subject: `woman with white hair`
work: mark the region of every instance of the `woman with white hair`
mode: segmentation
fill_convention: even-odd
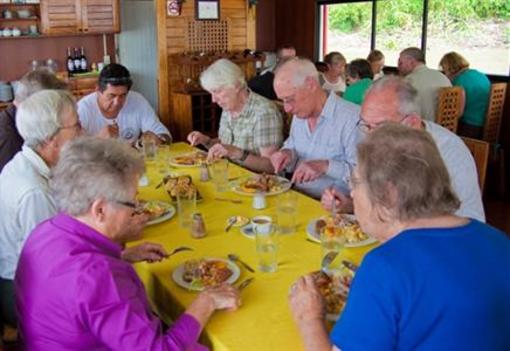
[[[454,215],[460,203],[452,188],[449,175],[437,147],[429,133],[390,122],[373,131],[358,147],[358,164],[351,177],[351,192],[354,202],[354,211],[363,231],[383,243],[366,255],[354,278],[346,305],[339,320],[328,337],[324,323],[324,303],[311,277],[302,277],[291,287],[290,302],[293,314],[303,338],[306,350],[488,350],[499,351],[508,350],[510,345],[510,241],[505,234],[479,221]]]
[[[224,285],[207,290],[198,295],[185,312],[168,330],[164,331],[160,321],[152,312],[142,284],[133,268],[122,259],[122,248],[126,242],[139,236],[143,227],[142,223],[137,221],[136,206],[137,183],[144,170],[143,159],[128,145],[116,139],[80,138],[66,146],[53,173],[50,184],[60,213],[36,228],[30,236],[22,251],[16,276],[17,303],[21,332],[28,350],[206,350],[197,341],[203,327],[215,310],[222,309],[236,310],[240,303],[238,291],[232,286]]]
[[[203,145],[209,149],[209,158],[215,158],[226,157],[255,171],[273,173],[273,168],[268,157],[279,148],[283,140],[282,128],[283,124],[281,115],[277,107],[269,100],[251,91],[247,86],[243,72],[237,65],[226,59],[219,59],[205,70],[200,77],[202,87],[211,94],[213,102],[217,103],[223,110],[221,117],[218,138],[211,138],[198,131],[191,132],[187,138],[191,145]]]
[[[76,110],[74,99],[69,93],[63,90],[43,90],[28,97],[19,106],[16,116],[17,128],[24,140],[24,146],[4,168],[0,174],[0,304],[1,319],[6,320],[9,324],[16,325],[16,315],[14,307],[14,298],[13,281],[20,251],[28,235],[37,224],[53,215],[57,211],[48,191],[48,182],[50,170],[57,163],[60,151],[63,145],[81,133],[81,128]]]

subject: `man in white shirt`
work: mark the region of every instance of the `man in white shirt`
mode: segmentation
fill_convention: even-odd
[[[358,125],[360,132],[366,133],[387,122],[394,122],[403,124],[413,128],[425,130],[432,136],[447,168],[453,188],[462,203],[455,215],[472,218],[485,222],[485,216],[478,179],[477,168],[471,153],[462,140],[455,134],[433,122],[423,120],[419,113],[419,107],[416,102],[417,98],[417,91],[404,79],[392,76],[388,76],[377,80],[367,92],[361,110],[361,117]],[[333,190],[329,189],[324,192],[322,199],[323,207],[330,209],[334,198],[336,207],[348,212],[352,211],[352,201],[343,194]]]
[[[171,135],[167,128],[163,125],[146,99],[140,94],[130,90],[132,83],[129,71],[123,66],[119,64],[109,64],[102,69],[98,81],[97,91],[82,98],[78,103],[78,113],[83,128],[87,134],[105,137],[119,137],[134,143],[141,137],[153,139],[157,143],[171,143]]]
[[[62,90],[44,90],[30,96],[19,105],[16,116],[16,123],[18,130],[24,141],[22,148],[4,168],[0,174],[0,311],[2,319],[11,325],[16,326],[16,316],[14,308],[13,287],[13,281],[18,260],[22,247],[30,232],[42,221],[56,214],[56,207],[49,193],[49,182],[50,170],[57,162],[61,148],[70,140],[81,134],[81,127],[76,110],[74,99],[69,92]]]
[[[431,121],[435,121],[437,112],[438,100],[438,89],[442,87],[452,87],[451,82],[446,76],[437,70],[428,68],[425,64],[425,59],[423,51],[415,47],[411,47],[403,50],[400,54],[398,62],[398,68],[401,75],[405,76],[405,79],[418,91],[418,103],[420,107],[421,117],[426,120]]]

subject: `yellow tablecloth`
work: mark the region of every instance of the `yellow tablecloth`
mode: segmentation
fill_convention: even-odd
[[[290,285],[300,276],[320,268],[321,246],[306,240],[306,227],[309,221],[326,214],[319,202],[299,193],[297,214],[298,228],[295,234],[281,236],[278,258],[279,264],[278,271],[274,273],[250,273],[241,267],[241,281],[252,275],[255,279],[242,293],[242,306],[238,311],[230,312],[221,311],[214,314],[204,330],[203,341],[215,350],[302,350],[302,343],[289,310],[287,298]],[[227,218],[233,215],[240,215],[251,217],[257,215],[276,216],[275,206],[279,196],[267,197],[267,208],[262,210],[252,209],[252,198],[228,192],[219,194],[215,192],[212,181],[204,183],[199,181],[199,170],[195,168],[180,168],[171,171],[182,174],[190,174],[204,198],[197,206],[197,210],[204,216],[208,236],[202,239],[192,239],[188,231],[179,227],[177,215],[170,220],[157,225],[149,226],[144,230],[142,241],[152,241],[161,243],[169,251],[180,244],[195,248],[193,252],[182,252],[162,262],[153,264],[143,263],[134,265],[157,312],[165,319],[176,318],[195,297],[196,293],[190,292],[177,286],[171,278],[172,271],[185,260],[204,257],[225,257],[230,253],[237,254],[254,268],[258,267],[254,240],[243,236],[237,228],[232,228],[227,234],[224,230]],[[139,197],[143,199],[156,199],[170,201],[164,189],[155,189],[155,185],[160,181],[161,176],[154,167],[150,167],[148,173],[150,184],[139,189]],[[345,258],[359,264],[364,254],[374,246],[345,249],[343,254]],[[234,164],[229,165],[229,178],[250,173]],[[172,145],[169,153],[174,154],[190,151],[190,147],[182,143]],[[214,197],[242,199],[242,204],[214,201]]]

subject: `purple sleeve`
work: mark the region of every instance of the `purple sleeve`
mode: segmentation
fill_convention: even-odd
[[[191,316],[184,313],[165,333],[162,329],[160,320],[151,312],[143,286],[130,266],[123,263],[111,263],[100,262],[89,265],[86,274],[82,275],[78,294],[79,306],[79,316],[82,325],[104,345],[112,350],[179,351],[184,350],[208,350],[203,346],[198,344],[197,340],[200,334],[200,324]]]

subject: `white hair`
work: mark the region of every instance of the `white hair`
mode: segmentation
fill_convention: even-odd
[[[285,72],[291,74],[288,77],[293,87],[300,87],[304,85],[307,78],[311,78],[318,82],[319,82],[319,73],[313,63],[309,59],[303,58],[293,57],[295,58],[290,58],[278,67],[275,73],[275,81],[277,78],[281,79],[281,75]]]
[[[366,96],[373,92],[378,92],[390,90],[394,90],[398,98],[399,106],[398,110],[402,117],[412,114],[416,114],[421,115],[420,111],[420,107],[417,101],[417,90],[406,80],[400,77],[389,75],[375,81],[366,93]]]
[[[224,87],[239,87],[243,88],[246,87],[246,82],[244,74],[239,66],[227,59],[222,58],[216,61],[200,74],[200,80],[202,87],[209,92]]]
[[[67,109],[76,109],[76,105],[73,97],[68,91],[62,90],[43,90],[30,96],[21,103],[18,108],[16,114],[16,126],[26,145],[32,147],[37,147],[54,136],[62,126],[63,112]]]
[[[15,100],[17,104],[21,103],[23,101],[31,95],[39,91],[46,89],[67,89],[68,87],[66,83],[58,79],[53,73],[46,69],[41,68],[29,72],[22,77],[17,83],[15,87]]]
[[[92,203],[98,199],[104,199],[108,201],[126,201],[126,191],[133,183],[134,178],[142,174],[144,170],[143,158],[128,144],[117,139],[104,139],[89,137],[80,137],[66,144],[63,148],[56,166],[52,171],[50,182],[50,188],[59,209],[73,216],[83,215],[89,210]]]

